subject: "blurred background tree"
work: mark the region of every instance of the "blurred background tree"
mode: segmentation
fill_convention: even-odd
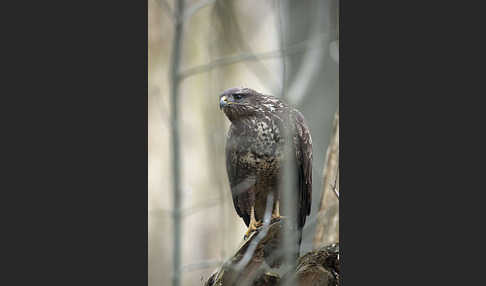
[[[321,202],[323,186],[323,171],[327,148],[331,138],[334,115],[338,107],[338,84],[339,66],[338,43],[338,0],[268,1],[228,1],[186,0],[184,6],[179,89],[178,95],[180,168],[181,212],[181,285],[195,285],[208,278],[212,271],[234,252],[244,233],[245,226],[234,210],[225,169],[224,147],[225,137],[229,123],[218,108],[218,95],[229,87],[246,86],[261,92],[283,97],[305,115],[312,133],[314,158],[314,178],[312,211],[305,228],[302,245],[302,254],[311,249],[316,229],[316,216]],[[173,208],[171,125],[170,70],[177,0],[148,0],[148,69],[149,89],[148,172],[149,286],[170,285],[172,276],[173,224],[171,212]],[[327,221],[334,221],[324,232],[325,237],[338,239],[338,209],[335,201],[331,211],[326,212]]]

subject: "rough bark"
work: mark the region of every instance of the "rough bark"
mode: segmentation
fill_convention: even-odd
[[[285,225],[285,221],[277,221],[270,224],[266,232],[262,227],[252,234],[248,239],[243,241],[241,245],[234,255],[213,273],[206,282],[204,286],[224,286],[235,285],[270,286],[285,285],[285,282],[291,281],[290,285],[340,285],[339,256],[339,244],[333,244],[314,250],[298,258],[295,269],[288,269],[283,263],[282,240],[283,228]]]
[[[300,285],[315,286],[320,285],[324,286],[337,285],[341,285],[340,268],[339,243],[334,243],[309,252],[301,257],[298,261],[294,277],[286,277],[293,272],[287,273],[283,278],[283,280],[290,279],[294,279],[295,283],[294,285]]]

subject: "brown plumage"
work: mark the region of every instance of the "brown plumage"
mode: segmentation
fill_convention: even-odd
[[[291,146],[295,173],[296,185],[292,189],[295,193],[296,200],[295,209],[297,227],[301,230],[311,209],[312,179],[312,141],[309,129],[305,123],[303,115],[297,110],[289,106],[279,99],[269,95],[264,95],[248,88],[232,88],[225,91],[220,97],[220,107],[231,122],[226,144],[226,164],[235,210],[248,227],[247,236],[261,224],[265,210],[267,196],[272,192],[274,199],[272,218],[278,218],[281,212],[284,217],[286,212],[282,208],[280,201],[282,189],[281,180],[282,168],[286,159],[284,150],[285,138],[284,132],[288,132]]]

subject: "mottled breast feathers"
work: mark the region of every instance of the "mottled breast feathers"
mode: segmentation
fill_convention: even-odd
[[[270,192],[274,192],[278,200],[281,187],[282,167],[285,161],[284,145],[286,141],[284,133],[288,133],[294,163],[296,183],[295,187],[297,224],[301,229],[310,213],[312,192],[312,141],[310,132],[301,113],[275,97],[261,94],[253,90],[245,88],[235,88],[225,91],[220,97],[220,107],[231,122],[226,144],[226,164],[235,210],[248,226],[250,219],[250,206],[255,205],[257,219],[262,219],[261,202],[260,192],[266,195]],[[249,196],[252,192],[257,195],[253,198]]]

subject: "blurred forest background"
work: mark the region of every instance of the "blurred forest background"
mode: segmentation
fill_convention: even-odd
[[[302,254],[311,249],[316,227],[315,218],[320,206],[323,188],[323,171],[327,148],[331,138],[334,117],[338,107],[339,42],[338,37],[338,0],[273,1],[241,0],[226,1],[186,0],[184,9],[179,90],[180,181],[182,191],[181,285],[201,285],[219,265],[233,253],[242,239],[246,227],[234,210],[225,168],[224,144],[229,122],[219,108],[219,94],[229,87],[244,86],[264,93],[282,97],[304,114],[312,133],[314,158],[313,171],[313,199],[311,215],[307,220],[302,243]],[[148,246],[149,286],[170,285],[172,273],[173,227],[172,212],[173,206],[171,124],[170,70],[174,33],[176,0],[148,0],[148,111],[148,211]],[[326,209],[329,223],[325,229],[325,242],[338,242],[338,203],[335,197]]]

